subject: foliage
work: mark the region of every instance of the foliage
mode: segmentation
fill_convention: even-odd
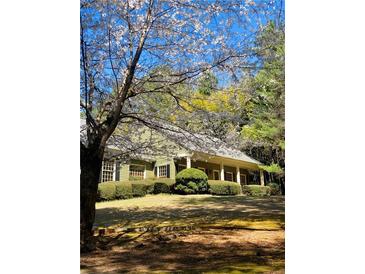
[[[269,22],[256,39],[257,50],[259,61],[262,67],[253,75],[247,78],[242,84],[242,90],[250,96],[249,104],[251,109],[248,113],[248,123],[242,127],[241,134],[242,138],[245,143],[245,151],[251,156],[265,164],[264,170],[277,174],[284,175],[285,161],[285,57],[285,47],[284,24],[276,24]]]
[[[282,194],[281,191],[279,184],[273,183],[269,183],[268,186],[270,189],[270,195],[280,195]]]
[[[118,181],[120,182],[115,182],[116,188],[116,199],[128,199],[133,197],[132,188],[132,186],[130,182],[124,182]]]
[[[129,181],[141,181],[144,179],[139,176],[129,176]]]
[[[192,181],[191,181],[189,182],[188,182],[187,186],[188,188],[193,190],[194,193],[197,193],[199,191],[199,187],[198,187],[197,183],[196,183]]]
[[[103,201],[114,200],[116,197],[116,186],[114,182],[103,182],[98,185],[97,200],[99,201]]]
[[[246,185],[242,186],[242,191],[244,195],[250,196],[261,197],[270,196],[270,187],[266,186],[256,185]]]
[[[271,165],[267,166],[258,166],[262,169],[270,173],[281,174],[283,174],[283,170],[278,164],[272,163]]]
[[[208,183],[208,176],[202,171],[198,169],[193,168],[189,168],[181,171],[176,175],[176,184],[174,188],[177,193],[186,194],[207,193],[209,188]]]
[[[241,186],[237,183],[232,182],[228,181],[212,180],[208,180],[209,188],[209,192],[214,195],[235,195],[240,194]]]
[[[158,184],[164,184],[168,186],[170,190],[173,189],[173,185],[175,184],[175,180],[170,178],[147,178],[149,179],[145,179],[137,181],[131,181],[131,183],[136,184],[141,184],[146,186],[146,190],[147,194],[153,194],[155,191],[155,185]]]
[[[141,197],[147,194],[170,193],[172,192],[175,181],[174,179],[166,178],[153,178],[149,179],[134,181],[119,181],[115,182],[113,181],[100,183],[98,186],[98,190],[97,201],[106,201],[118,199],[129,199],[133,197]]]
[[[169,185],[165,184],[167,183],[160,182],[156,182],[155,184],[154,182],[154,189],[153,193],[155,194],[164,193],[171,193]]]
[[[195,190],[191,188],[188,187],[188,186],[181,184],[177,184],[174,188],[174,192],[178,194],[186,195],[187,194],[196,194]]]
[[[176,183],[178,183],[182,180],[189,180],[194,182],[198,182],[202,180],[208,180],[208,176],[201,170],[194,168],[186,168],[179,172],[176,176]]]
[[[169,178],[153,178],[152,181],[153,182],[156,184],[157,183],[164,183],[169,186],[171,186],[175,184],[175,179]]]
[[[133,197],[142,197],[146,195],[149,186],[144,184],[139,183],[137,184],[133,182],[131,185],[132,185],[132,191]]]
[[[202,94],[207,95],[209,95],[217,89],[218,81],[217,77],[211,72],[206,72],[202,74],[202,75],[198,80],[198,87],[197,91]]]

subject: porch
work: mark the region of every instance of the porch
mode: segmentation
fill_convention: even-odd
[[[176,174],[180,171],[186,168],[195,168],[199,169],[203,171],[207,174],[209,180],[222,180],[236,182],[242,185],[250,184],[254,182],[258,182],[262,185],[264,185],[264,176],[263,171],[259,169],[257,164],[255,164],[238,160],[232,159],[201,153],[195,153],[188,155],[181,155],[177,158],[174,159],[176,170]]]

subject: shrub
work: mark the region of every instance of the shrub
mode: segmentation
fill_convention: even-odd
[[[142,184],[139,183],[139,184],[134,183],[130,184],[132,185],[132,193],[133,197],[142,197],[146,195],[147,193],[148,185]]]
[[[270,196],[270,187],[266,186],[256,185],[244,185],[246,186],[242,186],[242,190],[243,194],[245,194],[249,196],[262,197],[266,196]]]
[[[179,184],[175,186],[174,190],[179,194],[183,194],[184,195],[189,194],[193,194],[196,192],[192,189],[191,189],[188,187],[182,184]]]
[[[132,188],[132,186],[130,182],[117,182],[115,183],[116,187],[116,199],[128,199],[133,197]]]
[[[167,178],[154,178],[152,179],[154,183],[158,183],[157,182],[168,184],[166,185],[170,186],[175,184],[175,179]]]
[[[279,185],[275,183],[269,183],[268,185],[270,189],[270,195],[281,195],[281,190]]]
[[[209,192],[214,195],[235,195],[240,194],[240,184],[234,182],[226,181],[214,180],[210,180],[208,181],[209,187]]]
[[[176,175],[176,183],[174,189],[177,193],[185,194],[204,193],[208,193],[208,176],[202,171],[198,169],[193,168],[189,168],[181,171]]]
[[[199,190],[199,189],[196,183],[192,181],[190,181],[189,183],[188,181],[187,187],[191,189],[195,192],[198,192]]]
[[[141,181],[144,179],[139,176],[129,176],[129,181]]]
[[[98,185],[97,198],[98,201],[103,201],[114,200],[116,197],[116,186],[114,182],[103,182]]]
[[[157,182],[154,184],[154,188],[153,192],[154,194],[165,193],[170,193],[170,188],[166,183],[162,182]]]

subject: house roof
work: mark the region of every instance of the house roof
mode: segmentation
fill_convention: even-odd
[[[199,152],[232,159],[260,165],[260,162],[250,157],[243,152],[237,149],[232,148],[231,146],[217,138],[205,135],[199,134],[186,134],[182,138],[181,133],[172,132],[174,133],[166,133],[167,137],[178,143],[179,145],[188,150],[194,152]],[[193,139],[195,141],[187,141]]]
[[[176,130],[166,130],[159,134],[168,139],[179,146],[191,152],[199,152],[231,159],[238,160],[254,164],[260,165],[260,162],[250,157],[243,152],[237,149],[232,148],[231,146],[217,138],[201,134],[195,134],[187,132]],[[87,141],[86,140],[86,124],[85,119],[80,119],[80,137],[83,142]],[[115,150],[119,148],[113,144],[109,144],[107,148]],[[147,158],[152,159],[149,157],[142,157]]]

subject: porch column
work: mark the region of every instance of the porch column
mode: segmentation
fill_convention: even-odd
[[[236,179],[237,183],[241,184],[240,183],[240,171],[239,167],[236,167]]]
[[[186,158],[187,168],[191,168],[191,157],[190,156],[186,156]]]
[[[222,162],[220,164],[220,180],[223,181],[224,181],[224,166]]]
[[[261,186],[264,186],[265,184],[264,175],[263,170],[260,170],[260,180]]]

